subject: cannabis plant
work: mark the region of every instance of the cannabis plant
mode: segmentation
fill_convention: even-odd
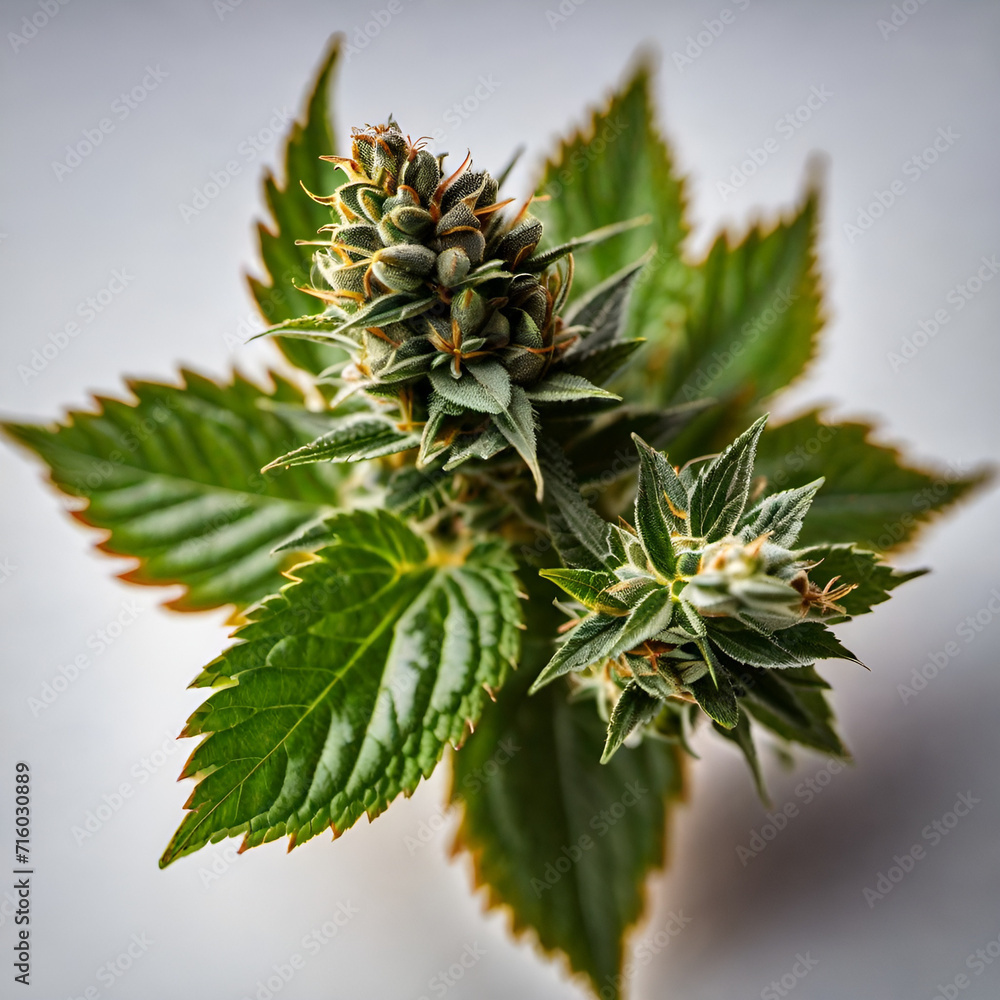
[[[159,861],[164,866],[225,837],[242,837],[242,850],[287,836],[289,847],[377,816],[401,793],[409,796],[454,747],[450,799],[462,812],[457,846],[473,854],[477,883],[549,952],[560,952],[602,997],[620,996],[629,977],[623,937],[642,912],[644,876],[663,862],[668,814],[684,794],[684,762],[699,729],[727,740],[744,755],[763,796],[758,739],[845,758],[816,663],[856,659],[831,628],[869,611],[915,574],[891,569],[881,556],[976,482],[910,467],[857,423],[830,423],[816,410],[769,426],[765,403],[805,369],[824,315],[814,255],[818,199],[815,181],[789,217],[736,239],[721,234],[701,262],[685,254],[684,188],[651,113],[649,68],[644,64],[545,163],[531,199],[505,195],[507,172],[430,149],[393,120],[356,127],[339,154],[327,102],[337,42],[323,61],[303,115],[285,141],[285,184],[264,178],[271,223],[258,229],[266,277],[249,283],[281,358],[269,385],[183,373],[180,383],[129,382],[130,399],[107,399],[52,426],[8,423],[7,433],[41,456],[60,490],[87,503],[75,516],[107,532],[104,550],[138,558],[131,582],[184,585],[177,609],[234,608],[235,641],[194,679],[208,696],[180,734],[200,738],[181,774],[195,781],[182,821]]]

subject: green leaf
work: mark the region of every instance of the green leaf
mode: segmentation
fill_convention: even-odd
[[[286,138],[283,159],[285,183],[281,188],[270,171],[264,175],[264,192],[271,217],[268,224],[258,223],[261,256],[265,270],[265,280],[248,277],[250,287],[262,314],[269,325],[305,314],[322,311],[322,302],[296,287],[309,282],[314,247],[297,245],[295,240],[312,240],[320,228],[332,222],[331,209],[312,200],[301,186],[318,193],[331,191],[346,180],[344,173],[331,163],[322,161],[318,157],[336,154],[336,147],[329,99],[330,81],[340,56],[340,39],[334,35],[316,72],[302,117],[293,124]],[[343,357],[342,351],[299,339],[279,338],[277,344],[292,364],[316,375]]]
[[[208,843],[243,834],[243,847],[252,847],[288,835],[293,847],[330,828],[340,834],[364,814],[373,819],[400,793],[410,794],[434,769],[448,743],[459,744],[478,719],[488,690],[500,686],[517,653],[520,618],[514,563],[500,543],[478,544],[462,560],[428,552],[425,543],[391,513],[356,511],[337,518],[334,542],[297,570],[298,579],[250,613],[251,621],[236,632],[238,643],[207,669],[196,685],[228,683],[194,712],[183,735],[207,735],[190,756],[181,776],[198,778],[186,815],[160,862],[162,867]]]
[[[734,743],[742,752],[751,771],[759,798],[767,806],[771,805],[764,781],[759,759],[753,739],[750,722],[745,715],[741,715],[735,727],[727,728],[713,721],[713,727],[718,734]]]
[[[679,688],[674,682],[659,671],[647,673],[634,671],[634,682],[644,689],[647,693],[662,701],[673,697],[679,693]]]
[[[330,542],[330,533],[327,525],[329,520],[325,517],[321,517],[302,527],[272,549],[272,553],[285,552],[299,552],[312,553]]]
[[[699,477],[691,493],[690,520],[691,534],[711,542],[730,534],[743,515],[749,493],[757,445],[767,419],[766,415],[756,421],[719,455]]]
[[[558,647],[550,660],[535,680],[528,693],[533,694],[564,674],[583,669],[606,658],[625,628],[627,619],[623,617],[613,617],[603,614],[592,614],[585,617],[569,634],[565,641]]]
[[[868,548],[888,550],[911,540],[922,524],[988,480],[990,474],[983,470],[950,471],[910,466],[896,449],[870,441],[871,426],[860,422],[826,423],[817,409],[780,425],[768,427],[759,444],[756,471],[767,478],[770,490],[803,486],[823,475],[825,484],[813,503],[799,544],[854,542]]]
[[[445,499],[447,485],[451,478],[443,469],[440,464],[433,464],[426,467],[404,467],[393,471],[389,477],[385,502],[387,508],[397,514],[421,517],[426,516]]]
[[[643,60],[604,108],[591,114],[586,125],[564,140],[545,166],[537,190],[550,198],[532,208],[545,224],[546,237],[559,243],[580,233],[647,213],[653,218],[651,224],[594,247],[576,260],[574,291],[581,296],[634,262],[655,243],[656,252],[634,289],[628,308],[630,335],[663,341],[666,324],[679,322],[689,293],[690,270],[681,259],[681,245],[687,233],[682,183],[674,173],[672,157],[654,121],[650,64]]]
[[[788,548],[795,543],[802,529],[803,521],[824,481],[822,477],[796,490],[788,490],[766,497],[744,514],[736,531],[749,543],[764,533],[769,533],[768,542]]]
[[[824,689],[816,684],[824,684],[811,667],[791,668],[778,672],[733,664],[734,675],[741,688],[740,705],[758,722],[782,738],[822,752],[845,758],[850,756],[833,727],[833,714],[826,700]]]
[[[662,704],[659,699],[650,695],[633,681],[624,690],[616,703],[609,722],[606,741],[600,763],[607,764],[635,729],[648,723],[654,716]]]
[[[603,592],[619,582],[615,576],[609,572],[567,568],[556,568],[539,571],[542,577],[553,582],[571,596],[590,610],[627,610],[627,604]]]
[[[399,431],[391,420],[367,414],[353,414],[339,421],[335,428],[312,441],[274,460],[264,467],[263,471],[284,466],[303,465],[322,461],[339,462],[352,462],[381,457],[416,447],[420,444],[420,435]]]
[[[582,497],[568,461],[562,451],[550,441],[544,441],[542,451],[542,462],[545,480],[545,509],[548,524],[554,545],[564,565],[569,567],[614,571],[624,556],[624,550],[611,526],[596,513]]]
[[[703,620],[694,607],[682,598],[674,610],[672,630],[678,633],[683,641],[700,638],[706,636],[706,628]]]
[[[564,321],[567,327],[581,326],[589,329],[567,354],[567,359],[571,359],[581,351],[589,351],[596,347],[607,346],[620,339],[623,334],[626,317],[626,309],[632,289],[641,270],[650,260],[652,253],[647,251],[641,258],[625,267],[581,296],[565,314]]]
[[[648,365],[643,368],[645,395],[670,404],[708,396],[725,403],[737,397],[742,408],[783,388],[801,373],[815,351],[816,336],[824,321],[814,250],[817,234],[817,191],[811,187],[801,207],[790,220],[781,222],[769,230],[754,227],[734,246],[726,234],[720,235],[697,271],[699,292],[684,325],[651,347]]]
[[[139,584],[183,584],[187,590],[168,605],[181,610],[198,610],[229,604],[244,606],[276,590],[285,580],[280,572],[291,560],[274,558],[269,551],[317,517],[339,505],[342,473],[330,465],[261,474],[260,470],[274,455],[305,443],[315,434],[298,389],[281,380],[266,392],[238,375],[227,386],[185,370],[181,386],[136,381],[127,383],[136,401],[97,398],[97,412],[72,412],[64,423],[48,426],[7,423],[6,432],[36,453],[49,465],[53,483],[66,493],[89,502],[73,515],[85,523],[111,532],[100,547],[111,554],[137,557],[140,563],[123,578]]]
[[[805,622],[779,631],[772,635],[764,635],[746,628],[726,628],[710,619],[708,623],[709,638],[723,653],[740,663],[763,668],[777,668],[807,666],[819,659],[844,659],[861,663],[821,622]]]
[[[428,416],[423,429],[417,463],[418,469],[428,465],[449,448],[452,440],[451,435],[438,436],[444,425],[447,417],[456,415],[462,409],[448,401],[440,394],[432,393],[428,409]]]
[[[819,659],[841,659],[848,660],[861,664],[860,660],[850,651],[844,647],[834,633],[829,630],[825,624],[818,622],[805,622],[780,631],[776,635],[777,641],[804,665]]]
[[[607,655],[612,658],[616,657],[642,644],[667,628],[671,620],[675,604],[667,587],[655,586],[640,597],[634,609],[628,617],[624,627]]]
[[[639,455],[631,435],[638,435],[653,447],[662,448],[700,412],[705,408],[704,400],[684,406],[665,410],[625,405],[618,407],[612,412],[589,422],[587,427],[568,441],[565,446],[575,473],[581,482],[599,481],[605,484],[629,473],[638,465]]]
[[[720,661],[713,647],[707,639],[707,628],[706,634],[695,639],[694,642],[709,670],[709,676],[716,687],[722,689],[728,682],[728,678],[724,677]],[[691,607],[685,602],[680,602],[676,607]],[[701,628],[705,628],[703,622]]]
[[[456,379],[453,375],[450,366],[442,366],[434,369],[428,374],[435,391],[446,400],[463,409],[482,413],[499,414],[512,406],[512,388],[509,375],[500,363],[491,359],[481,359],[476,363],[463,366],[460,377]]]
[[[723,728],[730,729],[737,725],[739,718],[739,710],[736,697],[728,673],[722,670],[716,670],[718,686],[712,676],[707,675],[689,685],[689,689],[704,712]]]
[[[677,558],[671,539],[671,531],[685,532],[690,499],[676,472],[663,455],[648,446],[635,434],[634,439],[640,455],[640,466],[634,512],[636,529],[642,545],[653,567],[665,578],[672,579],[675,575]]]
[[[637,217],[607,225],[595,229],[580,236],[575,236],[557,246],[536,252],[533,256],[520,265],[521,269],[528,272],[544,270],[563,257],[576,250],[592,247],[636,228],[648,225],[652,218],[646,214]]]
[[[534,403],[550,404],[597,399],[620,400],[620,396],[600,388],[581,376],[562,372],[557,372],[526,391],[527,398]]]
[[[599,763],[605,728],[591,701],[567,702],[565,687],[557,684],[528,699],[524,682],[548,659],[561,615],[550,606],[551,593],[539,592],[529,601],[522,666],[498,696],[497,705],[488,705],[475,734],[455,757],[451,800],[464,806],[456,845],[471,851],[477,885],[485,887],[490,907],[509,907],[515,934],[531,933],[546,952],[561,951],[574,971],[587,976],[594,990],[609,998],[618,998],[626,931],[643,914],[645,875],[665,861],[666,813],[683,795],[682,751],[665,741],[649,739],[634,749],[622,749],[606,766]]]
[[[303,550],[314,552],[332,545],[349,546],[382,555],[388,553],[398,564],[419,564],[427,559],[427,548],[423,541],[409,529],[402,526],[398,517],[350,513],[339,513],[314,522],[299,537]]]
[[[320,315],[303,316],[283,321],[251,338],[251,340],[274,334],[285,334],[285,340],[301,337],[311,342],[334,343],[340,342],[351,348],[356,342],[345,336],[346,332],[361,327],[382,326],[416,317],[429,310],[438,300],[432,297],[418,298],[407,292],[386,294],[374,299],[361,308],[349,313],[336,307]]]
[[[515,384],[511,388],[511,401],[509,409],[493,416],[494,422],[504,437],[522,457],[531,472],[536,485],[536,499],[542,500],[544,485],[541,469],[538,458],[535,428],[535,414],[524,390]]]
[[[836,601],[849,617],[870,612],[874,606],[889,599],[890,592],[901,584],[925,574],[928,570],[899,571],[882,562],[877,553],[847,544],[813,546],[796,552],[796,557],[818,565],[809,571],[809,579],[821,589],[829,585],[833,587],[845,584],[857,584],[854,590]]]
[[[805,658],[801,658],[781,644],[776,636],[768,635],[742,627],[723,627],[722,620],[718,622],[710,620],[707,624],[709,639],[719,650],[739,663],[764,668],[778,668],[802,666],[813,663],[816,658],[807,654]]]
[[[488,427],[477,435],[472,435],[466,440],[458,438],[452,447],[444,469],[448,471],[471,459],[477,459],[485,461],[505,450],[509,445],[497,427],[491,423]]]
[[[278,333],[282,342],[286,343],[300,338],[312,343],[341,346],[350,349],[356,346],[355,342],[347,337],[341,337],[337,332],[346,321],[347,314],[339,310],[334,312],[311,315],[305,315],[283,320],[251,337],[251,341]],[[329,369],[324,369],[323,375],[342,366],[345,357],[338,354]]]
[[[619,340],[592,348],[583,349],[563,358],[563,365],[570,373],[584,378],[596,384],[606,383],[617,375],[627,363],[633,354],[647,342],[643,339]]]

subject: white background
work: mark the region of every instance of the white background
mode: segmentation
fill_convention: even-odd
[[[798,197],[810,150],[829,156],[821,254],[830,319],[819,358],[781,407],[830,400],[838,416],[879,416],[883,439],[962,470],[997,455],[1000,280],[988,285],[898,372],[887,359],[999,245],[997,161],[1000,8],[991,3],[927,1],[886,39],[876,22],[893,14],[890,3],[808,4],[754,0],[681,72],[672,56],[722,10],[721,4],[587,0],[554,24],[555,0],[501,4],[406,1],[341,75],[336,100],[339,130],[393,114],[412,135],[446,129],[445,147],[496,169],[522,140],[531,151],[515,177],[524,189],[554,136],[617,81],[640,43],[661,52],[658,101],[680,168],[688,177],[695,254],[720,225],[772,217]],[[280,992],[282,999],[434,996],[427,982],[476,942],[486,952],[449,997],[580,997],[561,969],[508,938],[503,915],[484,915],[465,861],[449,862],[447,831],[411,855],[405,843],[441,807],[441,774],[368,828],[362,823],[333,845],[320,838],[287,856],[278,842],[228,862],[220,845],[159,872],[155,862],[176,825],[190,785],[173,782],[190,747],[171,740],[202,696],[184,686],[225,643],[224,613],[182,616],[158,608],[164,592],[127,586],[113,577],[129,566],[93,551],[96,534],[73,523],[27,454],[3,445],[0,559],[16,567],[0,586],[4,625],[0,863],[8,864],[12,761],[30,760],[34,777],[34,985],[15,989],[7,958],[0,965],[0,996],[77,997],[94,985],[101,996],[241,1000],[348,901],[360,911]],[[208,0],[135,4],[72,0],[16,52],[9,38],[41,5],[7,0],[0,11],[4,181],[0,196],[2,348],[0,396],[4,413],[44,420],[87,402],[90,391],[120,393],[120,374],[169,378],[180,361],[219,376],[235,364],[256,372],[270,348],[237,349],[253,310],[240,272],[257,267],[251,220],[260,215],[259,173],[277,157],[266,130],[275,110],[296,109],[329,32],[362,30],[372,4],[244,1],[226,11]],[[997,493],[986,490],[926,532],[901,563],[934,567],[872,616],[847,626],[843,636],[873,669],[830,664],[839,719],[858,762],[806,806],[794,789],[826,764],[807,754],[791,775],[767,758],[775,803],[799,802],[800,814],[745,867],[735,853],[767,819],[735,754],[706,744],[676,825],[670,874],[652,880],[650,919],[632,940],[655,934],[677,908],[694,919],[636,975],[634,997],[757,997],[807,952],[819,963],[795,989],[808,998],[931,997],[963,970],[971,976],[966,998],[997,995],[1000,963],[975,977],[964,960],[1000,934],[997,622],[990,621],[921,695],[904,705],[896,689],[999,591]],[[862,894],[966,790],[982,801],[873,909]],[[24,382],[17,370],[122,267],[135,279],[37,378]],[[36,718],[28,703],[127,603],[142,609],[120,638]],[[843,226],[897,177],[907,191],[862,237],[850,242]],[[780,147],[736,195],[723,199],[716,184],[771,135]],[[231,159],[242,169],[202,213],[185,222],[179,206]],[[52,164],[105,116],[116,126],[81,165],[60,179]],[[125,781],[133,793],[98,833],[78,844],[71,830]],[[960,137],[916,183],[902,169],[943,128]],[[149,65],[168,75],[124,121],[110,111],[117,95],[141,83]],[[832,97],[787,141],[775,128],[816,86]],[[97,970],[125,950],[134,933],[153,942],[111,989]],[[496,89],[457,129],[444,116],[474,91],[482,74]],[[172,751],[150,774],[141,762],[164,745]],[[1,952],[10,958],[10,920],[0,925]],[[250,157],[242,143],[258,134],[267,148]],[[224,875],[206,886],[202,872],[214,862]]]

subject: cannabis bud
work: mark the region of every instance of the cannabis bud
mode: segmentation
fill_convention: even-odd
[[[512,445],[524,458],[542,491],[535,446],[536,407],[569,402],[602,405],[620,400],[576,371],[590,350],[594,326],[558,315],[571,286],[572,250],[619,233],[635,223],[611,226],[549,250],[538,251],[543,224],[528,211],[530,201],[510,217],[503,211],[514,199],[498,200],[499,183],[488,172],[473,170],[470,155],[450,174],[443,167],[444,156],[435,156],[403,134],[391,117],[388,124],[353,130],[351,157],[328,156],[348,178],[332,195],[310,195],[335,210],[338,221],[320,230],[330,235],[315,252],[311,293],[327,304],[322,315],[303,318],[270,330],[346,346],[351,360],[322,374],[340,384],[344,395],[360,390],[395,409],[397,437],[380,435],[379,455],[419,446],[418,466],[440,460],[446,470],[472,458],[485,460]],[[362,447],[340,459],[375,457]]]
[[[693,463],[678,471],[659,453],[633,434],[641,456],[633,525],[604,525],[604,545],[599,568],[566,568],[541,571],[588,610],[535,681],[535,689],[564,674],[589,670],[589,679],[601,692],[615,691],[605,760],[635,728],[652,720],[667,702],[695,702],[724,729],[733,729],[739,719],[735,693],[745,668],[804,667],[821,658],[856,659],[827,629],[823,621],[847,616],[839,602],[858,585],[838,585],[834,577],[821,589],[807,575],[819,564],[808,550],[792,550],[821,481],[769,496],[749,507],[755,451],[767,417],[762,417],[716,458]]]

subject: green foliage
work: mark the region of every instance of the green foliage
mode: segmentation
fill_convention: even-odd
[[[682,181],[674,174],[671,155],[653,121],[650,68],[642,62],[605,106],[591,114],[587,126],[564,140],[544,168],[537,190],[551,199],[536,208],[552,239],[565,239],[576,232],[648,213],[653,225],[601,245],[577,265],[575,293],[586,293],[649,250],[650,260],[629,305],[627,327],[632,337],[646,338],[639,365],[630,365],[615,385],[626,399],[660,407],[710,397],[723,404],[702,416],[677,443],[676,454],[681,461],[721,449],[736,430],[758,415],[756,404],[794,380],[811,361],[825,316],[816,262],[819,203],[818,179],[811,180],[801,205],[777,224],[752,226],[738,241],[720,234],[702,263],[687,262],[682,245],[687,232]],[[765,433],[760,461],[765,474],[786,456],[788,464],[774,468],[786,485],[802,485],[823,475],[828,483],[804,540],[864,540],[873,547],[890,548],[911,538],[921,524],[983,481],[984,475],[910,469],[897,452],[867,442],[868,428],[857,424],[831,425],[846,434],[817,452],[816,430],[817,416],[811,414]],[[884,494],[878,487],[883,479],[891,488]]]
[[[134,402],[98,396],[96,412],[72,411],[63,423],[47,426],[7,422],[5,432],[38,454],[49,467],[52,482],[66,494],[87,501],[73,516],[110,534],[100,547],[110,554],[137,557],[139,564],[122,578],[139,584],[184,584],[185,592],[169,604],[176,609],[199,610],[233,603],[240,608],[276,590],[284,581],[280,571],[289,561],[271,556],[271,550],[308,522],[340,505],[341,472],[334,466],[261,473],[261,468],[275,455],[310,440],[315,419],[303,410],[301,391],[278,377],[272,390],[264,391],[238,375],[227,385],[185,370],[181,386],[135,381],[128,383]]]
[[[336,421],[333,428],[307,444],[275,459],[263,468],[265,472],[273,468],[310,464],[321,461],[339,461],[354,462],[377,458],[396,453],[414,447],[420,442],[416,434],[400,432],[390,420],[371,414],[358,413],[346,416]]]
[[[620,751],[606,766],[599,763],[604,728],[590,701],[567,702],[565,691],[558,684],[527,698],[524,685],[549,655],[558,616],[537,588],[531,588],[521,670],[502,690],[495,705],[488,705],[475,735],[455,757],[451,799],[464,807],[456,845],[472,853],[477,885],[485,888],[490,906],[509,906],[515,934],[531,933],[546,951],[561,951],[574,971],[585,975],[602,996],[619,997],[624,934],[643,912],[645,875],[665,862],[666,812],[683,796],[682,756],[672,744],[647,739],[638,749]]]
[[[205,735],[181,773],[199,780],[186,806],[189,811],[161,859],[161,867],[220,838],[243,834],[245,848],[288,835],[294,846],[330,828],[338,835],[364,814],[377,817],[400,792],[408,794],[433,770],[448,743],[459,745],[480,716],[486,691],[500,686],[517,656],[520,618],[513,562],[498,542],[481,543],[465,551],[431,551],[425,541],[389,512],[357,512],[328,521],[329,542],[295,572],[296,580],[246,615],[251,621],[236,632],[237,644],[206,668],[195,685],[219,688],[190,718],[183,736]]]
[[[744,514],[749,494],[757,444],[764,427],[765,419],[761,418],[724,450],[722,454],[697,475],[692,488],[688,488],[682,509],[689,513],[681,521],[691,535],[702,537],[707,542],[714,542],[730,536]],[[682,477],[678,477],[677,484],[681,489],[686,488]],[[665,523],[672,524],[676,519],[672,517]]]
[[[875,552],[848,544],[819,544],[802,550],[798,554],[804,559],[817,565],[810,572],[810,576],[817,586],[826,589],[841,579],[849,580],[856,585],[855,589],[838,599],[846,615],[853,616],[870,612],[875,605],[888,600],[891,591],[901,584],[925,574],[927,570],[901,572],[883,563]]]
[[[658,731],[657,713],[669,711],[675,699],[692,699],[721,730],[740,729],[736,737],[760,785],[759,769],[749,726],[742,724],[739,703],[745,671],[811,667],[819,659],[859,660],[826,627],[887,598],[889,590],[918,573],[900,574],[881,564],[874,553],[842,545],[792,550],[822,481],[769,496],[749,508],[756,449],[766,422],[762,417],[713,460],[677,471],[665,456],[637,439],[641,462],[634,508],[634,526],[604,524],[573,491],[565,467],[554,466],[550,523],[563,560],[581,566],[541,571],[586,610],[534,681],[532,692],[567,674],[579,675],[577,685],[604,700],[609,718],[603,761],[607,761],[633,732]],[[817,718],[806,717],[806,729],[822,729],[829,712],[822,698],[812,706]],[[776,732],[789,739],[786,725]]]
[[[721,725],[717,722],[713,722],[713,728],[720,736],[733,742],[743,754],[751,771],[758,794],[766,805],[771,805],[767,794],[760,762],[752,736],[750,724],[745,715],[740,718],[735,726],[728,728]]]
[[[745,665],[735,668],[741,691],[740,707],[752,718],[781,738],[831,756],[847,758],[848,753],[833,727],[833,714],[825,698],[825,690],[829,687],[811,667],[791,668],[778,671],[760,669]]]
[[[636,730],[651,722],[660,709],[660,698],[648,692],[634,680],[627,685],[616,703],[610,719],[605,745],[601,758],[601,764],[607,764],[629,736]]]
[[[913,539],[919,528],[937,513],[964,496],[989,478],[984,470],[945,471],[911,466],[896,449],[871,442],[872,426],[858,422],[828,423],[816,409],[772,428],[762,437],[756,471],[767,478],[770,487],[788,488],[804,484],[822,475],[826,484],[812,507],[811,516],[801,538],[805,542],[856,542],[868,548],[886,551]]]
[[[694,299],[681,335],[672,340],[660,340],[649,362],[647,385],[662,403],[684,402],[707,395],[725,403],[736,398],[744,406],[762,399],[789,384],[801,373],[815,351],[816,335],[823,322],[814,248],[817,232],[818,193],[813,187],[793,216],[769,229],[755,225],[735,246],[728,235],[719,235],[697,272],[699,293]]]
[[[682,794],[682,759],[699,724],[736,746],[765,798],[757,734],[846,758],[815,662],[858,659],[829,628],[870,610],[919,572],[897,572],[876,553],[912,539],[921,524],[985,480],[985,474],[912,468],[896,450],[873,443],[867,424],[825,422],[817,410],[767,429],[762,408],[810,363],[824,315],[815,251],[820,199],[816,180],[786,218],[716,238],[703,262],[686,258],[683,184],[652,114],[652,72],[645,61],[543,167],[536,201],[506,211],[498,179],[466,162],[455,170],[389,122],[352,130],[349,156],[338,156],[328,97],[340,42],[332,41],[283,150],[284,184],[264,175],[270,226],[258,226],[265,276],[249,283],[276,342],[309,392],[279,377],[266,391],[237,376],[226,385],[187,372],[182,386],[129,382],[135,401],[106,400],[51,427],[9,422],[6,432],[43,458],[58,489],[88,503],[75,516],[110,533],[103,549],[140,560],[127,580],[186,587],[173,606],[196,609],[232,603],[245,612],[234,644],[194,681],[211,692],[183,733],[203,737],[181,774],[197,782],[162,865],[230,835],[251,847],[287,835],[291,845],[378,814],[432,771],[449,743],[457,747],[451,798],[463,806],[459,844],[470,851],[491,905],[509,906],[515,932],[532,931],[544,949],[561,953],[603,998],[621,996],[625,932],[642,914],[645,875],[663,862],[667,814]]]
[[[654,121],[652,94],[652,69],[648,62],[641,60],[623,85],[601,110],[592,112],[586,125],[562,141],[545,166],[536,188],[540,196],[549,199],[538,203],[537,211],[551,240],[563,242],[582,232],[648,214],[652,224],[599,246],[578,262],[574,285],[577,296],[590,290],[650,251],[647,272],[637,286],[629,309],[631,337],[662,337],[665,328],[682,316],[680,305],[688,299],[693,277],[681,257],[681,246],[689,228],[684,218],[684,185],[674,172],[673,159]]]

